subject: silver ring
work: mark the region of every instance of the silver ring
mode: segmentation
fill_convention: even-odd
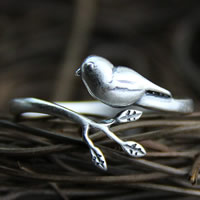
[[[155,84],[148,80],[132,69],[122,66],[118,66],[116,67],[110,62],[106,59],[98,56],[90,56],[85,59],[80,68],[76,71],[76,75],[81,77],[86,87],[91,95],[96,99],[112,107],[126,107],[134,105],[150,109],[172,112],[185,113],[189,113],[193,111],[193,101],[190,99],[174,99],[169,91]]]
[[[93,163],[102,170],[107,170],[107,166],[106,161],[102,152],[98,147],[97,148],[89,137],[90,128],[94,128],[99,130],[106,134],[110,138],[120,145],[125,152],[134,157],[140,157],[145,156],[146,152],[143,146],[134,141],[123,141],[113,133],[110,129],[111,126],[118,123],[125,123],[138,120],[142,114],[142,110],[134,110],[133,106],[137,106],[157,110],[184,113],[188,113],[193,111],[193,101],[190,99],[174,99],[169,91],[154,84],[133,70],[126,67],[115,67],[107,60],[98,56],[88,56],[76,73],[76,74],[81,77],[86,87],[91,95],[101,102],[90,102],[72,103],[68,103],[66,107],[57,103],[53,103],[34,98],[23,98],[13,99],[10,104],[10,110],[15,115],[20,115],[28,112],[30,118],[35,116],[30,112],[47,114],[63,118],[70,118],[81,125],[83,138],[85,142],[89,147]],[[86,113],[90,113],[91,110],[96,113],[106,116],[111,118],[100,122],[96,122],[80,114],[77,108],[81,108],[82,105],[85,109]],[[76,105],[74,108],[70,109],[75,103]]]

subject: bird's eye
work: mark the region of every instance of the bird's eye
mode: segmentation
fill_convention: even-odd
[[[92,70],[93,68],[94,70],[95,65],[93,64],[95,63],[89,62],[85,64],[87,68]]]

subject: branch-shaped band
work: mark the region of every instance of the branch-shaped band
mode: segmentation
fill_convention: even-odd
[[[139,144],[133,141],[123,141],[112,132],[110,131],[109,127],[114,124],[119,123],[124,123],[132,121],[136,121],[142,115],[142,111],[130,110],[130,109],[120,112],[115,118],[107,120],[101,121],[103,122],[98,123],[80,114],[62,106],[53,103],[38,99],[34,98],[18,98],[12,100],[10,104],[10,109],[13,114],[18,115],[23,113],[30,112],[42,113],[51,115],[62,118],[68,118],[73,120],[81,125],[82,129],[83,138],[90,150],[92,158],[93,163],[98,167],[103,170],[107,170],[107,166],[106,161],[103,154],[99,148],[94,145],[92,141],[89,137],[89,132],[90,128],[94,128],[100,130],[106,134],[110,138],[120,145],[125,152],[134,157],[140,157],[145,155],[146,153],[145,149]]]

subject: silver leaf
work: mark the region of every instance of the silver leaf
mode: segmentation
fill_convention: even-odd
[[[141,116],[142,115],[142,111],[135,110],[131,109],[126,109],[128,110],[123,111],[117,115],[115,119],[117,123],[125,123],[134,121],[138,120]]]
[[[91,148],[90,150],[92,158],[92,162],[96,165],[94,166],[100,167],[98,168],[105,170],[106,172],[107,168],[107,164],[103,154],[99,148],[95,147]]]
[[[122,145],[123,150],[130,155],[134,157],[142,157],[146,155],[146,152],[143,146],[133,141],[126,141],[128,142],[124,142]]]

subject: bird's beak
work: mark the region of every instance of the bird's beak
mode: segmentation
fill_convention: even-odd
[[[76,69],[75,75],[77,76],[81,76],[81,70],[80,67],[77,71]]]

